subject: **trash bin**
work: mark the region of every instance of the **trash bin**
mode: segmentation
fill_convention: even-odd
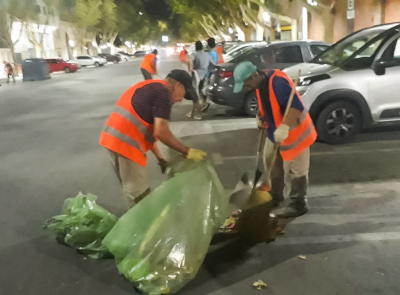
[[[25,59],[22,65],[23,77],[23,81],[32,81],[45,80],[50,79],[49,65],[45,59],[37,58],[31,58],[29,59]]]

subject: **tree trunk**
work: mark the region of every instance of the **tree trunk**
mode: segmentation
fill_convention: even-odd
[[[334,39],[334,26],[335,16],[329,11],[325,14],[324,18],[325,22],[324,23],[324,39],[326,42],[333,43]]]
[[[244,33],[245,37],[245,41],[251,41],[251,35],[253,30],[254,29],[250,28],[243,27],[241,28]]]

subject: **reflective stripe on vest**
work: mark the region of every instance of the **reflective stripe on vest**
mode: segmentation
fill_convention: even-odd
[[[153,75],[155,74],[155,70],[153,66],[153,61],[156,56],[155,54],[151,53],[152,54],[148,54],[144,57],[140,67],[144,69],[149,72],[149,73]]]
[[[117,102],[115,110],[111,114],[106,123],[106,127],[101,134],[100,141],[100,145],[117,153],[143,166],[146,166],[146,152],[152,149],[156,140],[153,134],[153,130],[154,126],[144,121],[140,118],[132,107],[131,100],[137,89],[152,83],[158,83],[167,84],[163,81],[145,80],[133,86],[126,91]]]
[[[289,131],[289,135],[287,139],[280,144],[280,151],[284,161],[290,161],[297,157],[306,148],[312,145],[315,141],[317,137],[317,134],[310,116],[305,106],[304,109],[298,121],[296,126],[291,127]],[[280,126],[284,117],[281,112],[281,108],[276,97],[272,84],[274,77],[280,77],[286,79],[291,87],[293,87],[293,83],[284,72],[277,70],[276,69],[269,79],[269,97],[272,110],[273,118],[276,127]],[[257,92],[258,102],[261,115],[265,114],[258,89]],[[299,94],[297,91],[297,96],[301,99]]]

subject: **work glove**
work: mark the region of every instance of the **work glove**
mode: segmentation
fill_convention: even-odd
[[[187,159],[189,159],[195,161],[202,161],[207,155],[207,153],[201,150],[195,149],[190,148],[187,155]]]
[[[282,123],[275,131],[274,134],[274,138],[276,143],[280,143],[287,139],[289,135],[289,131],[290,127],[287,125]]]
[[[169,162],[167,160],[163,159],[159,159],[159,161],[158,165],[160,166],[162,174],[166,174],[165,173],[169,165]]]

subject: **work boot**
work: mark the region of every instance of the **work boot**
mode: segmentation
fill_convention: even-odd
[[[290,202],[290,204],[285,209],[282,216],[284,218],[293,218],[301,216],[307,213],[309,209],[308,205],[306,200],[303,202]]]
[[[283,196],[279,197],[274,196],[271,192],[272,196],[272,200],[274,209],[275,208],[280,206],[280,205],[284,200]]]

